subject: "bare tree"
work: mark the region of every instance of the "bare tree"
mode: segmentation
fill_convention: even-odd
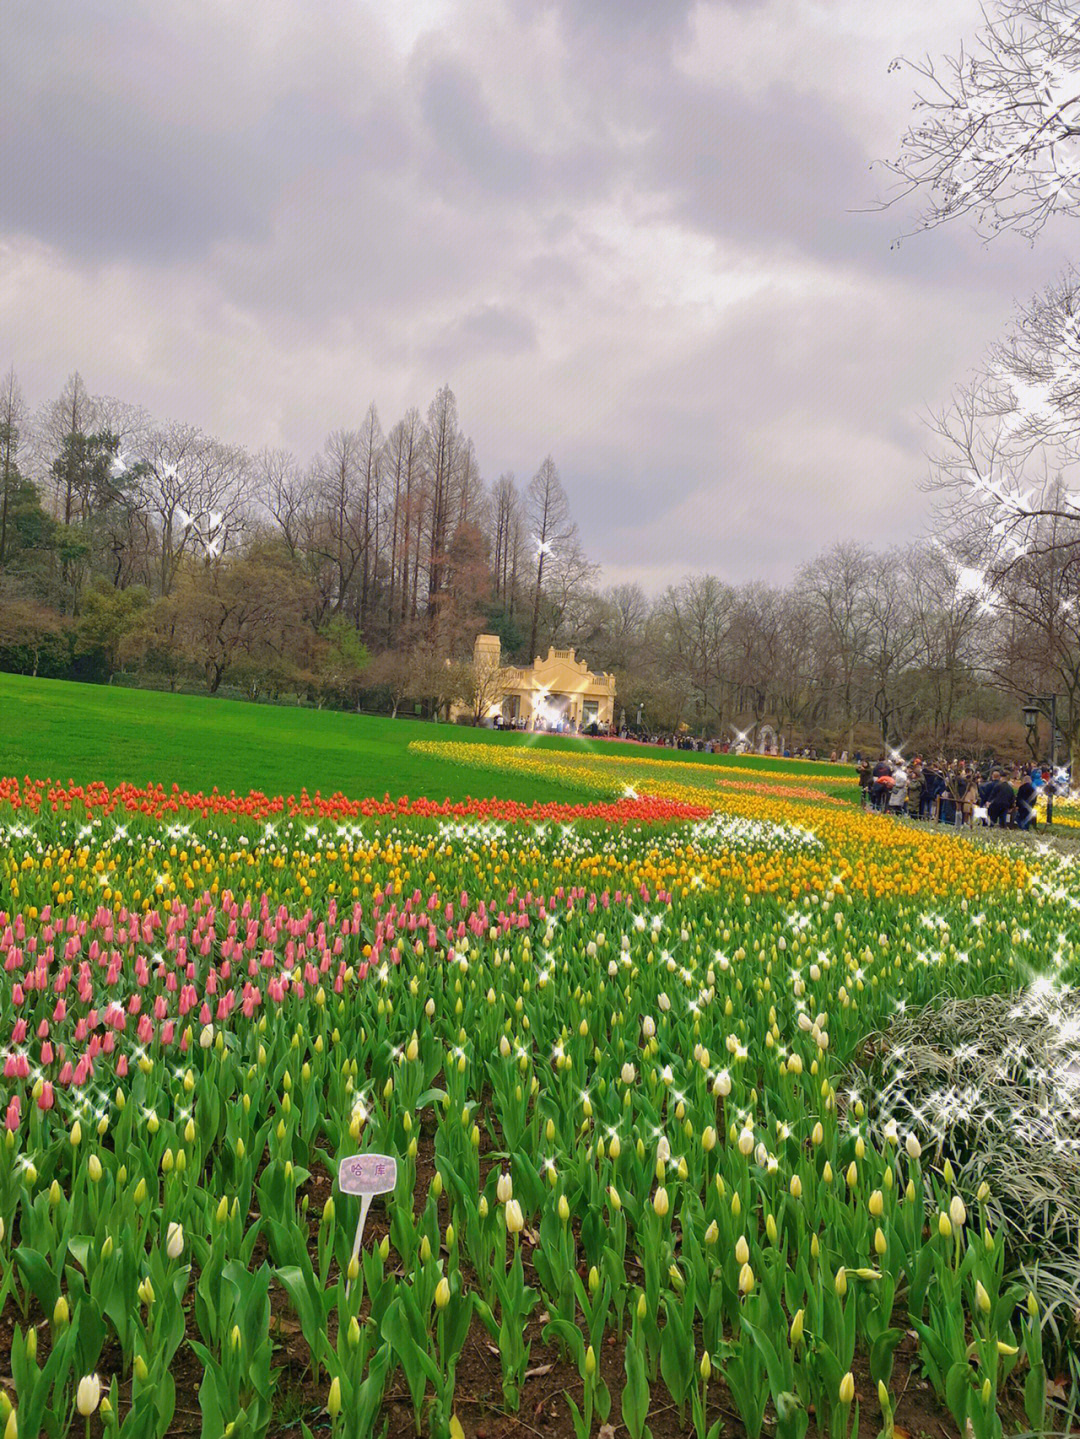
[[[362,553],[360,591],[357,626],[362,633],[366,631],[372,594],[376,582],[380,539],[381,482],[384,439],[375,404],[371,403],[359,435],[359,482],[362,493]]]
[[[899,743],[915,717],[912,708],[912,669],[918,650],[918,628],[900,552],[894,550],[874,555],[868,579],[866,601],[866,641],[867,693],[879,727],[882,743]]]
[[[612,586],[597,598],[600,662],[606,671],[632,670],[640,661],[649,613],[649,603],[640,586],[631,582]]]
[[[530,482],[526,494],[526,515],[536,546],[537,553],[529,650],[530,656],[535,656],[545,569],[549,556],[557,556],[562,548],[576,542],[577,528],[571,516],[569,504],[553,459],[549,454]]]
[[[896,60],[891,68],[909,67],[917,77],[916,120],[902,139],[899,157],[886,166],[899,177],[901,197],[920,190],[929,197],[919,228],[931,228],[961,216],[969,216],[983,235],[992,236],[1007,228],[1033,239],[1052,216],[1080,214],[1080,21],[1073,0],[1000,0],[975,36],[973,46],[935,64],[929,57],[920,62]]]
[[[504,693],[505,681],[497,657],[488,651],[474,653],[473,660],[464,667],[464,673],[467,683],[464,691],[458,698],[472,707],[474,725],[479,724]]]
[[[734,591],[714,576],[690,576],[677,586],[670,586],[654,613],[664,665],[671,670],[676,670],[684,676],[696,705],[699,725],[715,723],[722,730],[727,714],[727,660],[728,640],[734,620],[736,600]]]
[[[334,614],[348,613],[353,586],[364,550],[365,528],[359,486],[361,447],[359,437],[354,431],[336,430],[328,437],[318,467],[319,505],[322,522],[319,528],[319,549],[331,572],[331,609]],[[354,606],[354,622],[359,617]]]
[[[89,435],[97,429],[100,416],[100,404],[88,392],[80,374],[76,370],[68,379],[59,397],[41,409],[35,419],[33,441],[35,464],[43,484],[52,473],[54,516],[67,526],[74,519],[76,494],[76,474],[71,467],[62,468],[58,474],[53,463],[64,454],[65,441],[72,435]]]
[[[26,408],[14,368],[10,368],[0,383],[0,566],[6,554],[11,497],[19,474],[20,453],[23,446],[26,417]]]
[[[520,529],[520,503],[514,476],[510,471],[501,474],[493,489],[492,510],[494,528],[493,539],[493,573],[496,598],[510,614],[513,608],[513,588],[516,578],[512,566],[515,531]]]
[[[428,531],[428,615],[433,624],[437,621],[446,568],[448,543],[452,532],[452,518],[456,488],[459,482],[464,439],[458,428],[456,400],[450,386],[443,386],[438,392],[429,409],[427,425],[428,495],[427,513]]]
[[[417,614],[417,589],[420,566],[420,527],[422,500],[424,446],[423,427],[418,410],[410,408],[403,419],[393,427],[387,441],[385,462],[392,493],[392,510],[389,593],[388,598],[388,639]]]
[[[800,572],[797,583],[816,618],[835,674],[835,690],[840,709],[840,744],[850,752],[854,747],[854,727],[865,702],[864,673],[871,619],[868,607],[868,595],[871,579],[871,557],[868,551],[854,544],[839,542]]]
[[[138,454],[140,503],[155,533],[158,548],[157,587],[159,594],[169,594],[182,561],[192,555],[212,562],[243,534],[247,520],[245,483],[248,469],[247,455],[237,447],[225,445],[190,425],[174,424],[152,430],[143,437]]]

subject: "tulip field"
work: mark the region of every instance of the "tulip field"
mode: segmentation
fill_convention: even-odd
[[[979,1109],[979,1092],[909,1087],[904,1044],[886,1045],[891,1027],[939,1001],[994,996],[1002,1017],[1036,1015],[1054,1059],[1028,1071],[1000,1034],[1010,1081],[1036,1089],[1053,1150],[1074,1163],[1080,1134],[1076,924],[1080,888],[1069,855],[977,843],[861,812],[850,780],[765,766],[752,772],[671,757],[461,744],[410,726],[411,763],[465,767],[478,800],[194,792],[166,785],[0,780],[0,1381],[3,1439],[72,1435],[331,1436],[751,1436],[955,1434],[980,1438],[1057,1428],[1048,1406],[1067,1370],[1058,1349],[1048,1361],[1036,1233],[1020,1234],[954,1135],[958,1113]],[[360,1237],[361,1200],[336,1183],[341,1161],[360,1153],[396,1160],[394,1189],[375,1197]],[[498,799],[509,772],[576,800]],[[878,1068],[858,1078],[873,1035]]]

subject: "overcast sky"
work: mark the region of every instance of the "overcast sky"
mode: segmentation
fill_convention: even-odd
[[[911,74],[886,72],[896,54],[951,53],[978,25],[978,0],[699,0],[7,0],[0,35],[0,369],[12,362],[32,406],[51,398],[76,367],[93,393],[113,395],[248,447],[285,446],[307,461],[332,428],[358,426],[372,399],[386,428],[449,382],[486,479],[512,469],[522,483],[553,453],[590,553],[611,581],[634,578],[652,590],[689,570],[780,581],[834,538],[899,542],[924,531],[925,417],[972,368],[1021,300],[1056,274],[1068,257],[1053,234],[1033,248],[1008,235],[988,247],[959,227],[891,244],[914,212],[864,213],[889,180],[869,162],[895,153],[913,101]]]

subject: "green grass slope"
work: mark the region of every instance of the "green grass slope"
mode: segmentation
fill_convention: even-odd
[[[651,759],[689,759],[738,769],[781,768],[791,773],[852,773],[834,767],[755,757],[690,755],[677,751],[555,736],[530,736],[329,711],[316,711],[0,674],[0,775],[64,781],[177,785],[185,789],[294,794],[306,787],[310,792],[439,799],[497,795],[510,800],[572,802],[590,798],[582,789],[516,773],[482,771],[408,750],[417,738],[494,745],[520,745],[646,756]]]

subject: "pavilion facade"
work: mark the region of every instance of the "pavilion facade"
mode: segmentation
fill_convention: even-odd
[[[577,659],[574,650],[549,647],[547,657],[537,657],[531,666],[521,667],[501,665],[501,641],[498,635],[480,634],[474,645],[474,669],[483,691],[482,721],[528,730],[566,729],[583,730],[594,724],[606,729],[614,723],[615,675],[591,672],[585,662]],[[452,720],[474,714],[473,706],[456,705],[451,708]]]

